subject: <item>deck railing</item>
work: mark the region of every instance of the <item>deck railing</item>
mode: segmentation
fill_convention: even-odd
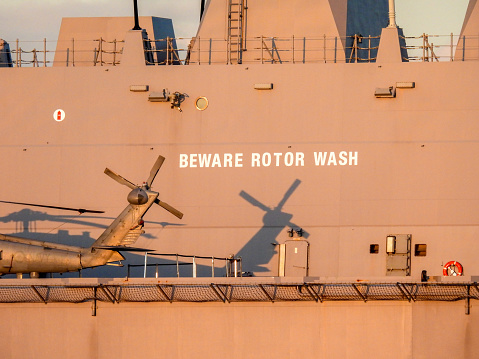
[[[326,63],[359,63],[376,61],[380,38],[376,36],[362,36],[356,35],[343,38],[323,35],[319,37],[268,37],[264,36],[245,39],[243,52],[240,60],[232,60],[228,53],[228,41],[224,39],[204,38],[169,38],[150,40],[145,45],[149,65],[206,65],[240,63],[281,64]],[[59,47],[57,42],[44,39],[40,41],[9,41],[5,48],[0,47],[0,67],[103,66],[115,66],[121,64],[124,42],[116,40],[107,41],[101,38],[93,40],[74,40],[62,41]],[[408,55],[402,60],[412,62],[463,61],[479,61],[479,36],[437,35],[423,34],[415,37],[400,37],[407,44],[401,48]]]
[[[197,280],[189,282],[175,282],[175,278],[166,278],[162,281],[118,281],[97,279],[94,283],[84,282],[64,283],[60,284],[54,280],[35,280],[38,282],[19,280],[5,280],[0,283],[0,303],[57,303],[61,302],[74,303],[97,301],[114,303],[135,302],[210,302],[228,303],[235,302],[314,302],[321,303],[331,301],[357,301],[361,302],[382,301],[406,301],[411,303],[424,301],[451,302],[462,300],[466,302],[465,314],[470,314],[471,300],[479,300],[479,289],[476,282],[449,283],[397,282],[370,283],[346,282],[295,282],[294,278],[272,281],[265,278],[241,278],[234,279],[224,278],[213,281]]]
[[[189,277],[196,278],[200,276],[209,276],[213,278],[218,275],[228,277],[243,277],[242,264],[242,258],[231,256],[226,258],[210,256],[201,256],[177,254],[147,253],[145,255],[145,260],[143,264],[127,264],[127,278],[133,277],[133,273],[132,269],[137,268],[141,268],[143,278],[147,278],[151,274],[147,268],[155,268],[154,278],[158,278],[161,276],[175,275],[177,277]],[[188,274],[183,271],[180,275],[180,267],[188,267]],[[155,258],[155,263],[148,263],[148,258]],[[223,264],[224,262],[224,267],[217,267],[218,263]]]
[[[479,61],[479,36],[460,36],[452,34],[446,35],[432,35],[424,34],[414,37],[402,37],[406,42],[407,46],[403,49],[407,50],[408,58],[402,60],[407,60],[411,62],[427,62],[450,61],[468,61],[472,60]]]

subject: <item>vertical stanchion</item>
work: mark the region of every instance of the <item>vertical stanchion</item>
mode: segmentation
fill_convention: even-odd
[[[199,35],[198,37],[198,65],[202,64],[201,63],[201,41]]]
[[[326,55],[326,34],[324,34],[323,37],[323,58],[325,64],[327,62]]]
[[[335,38],[335,43],[334,58],[334,63],[338,62],[337,61],[337,41],[338,43],[337,39],[337,35]]]
[[[74,38],[72,38],[72,66],[75,66],[74,58],[75,52],[74,47],[75,43],[74,42]]]
[[[294,34],[292,37],[292,62],[294,65],[295,61],[295,43]]]
[[[43,41],[44,48],[43,50],[44,56],[43,67],[46,67],[47,62],[46,55],[47,51],[46,44],[46,38],[44,38]]]
[[[211,65],[212,48],[212,38],[210,38],[209,41],[209,65]]]
[[[19,41],[17,38],[16,40],[16,67],[20,67],[21,67],[21,63],[20,66],[19,65]]]
[[[178,279],[180,277],[179,268],[179,263],[178,254],[176,254],[176,263],[177,271],[177,275]]]
[[[100,66],[103,66],[103,41],[102,37],[100,37],[99,48],[100,62]]]
[[[111,65],[116,66],[116,59],[117,43],[115,38],[113,42],[114,42],[113,58],[113,64]]]
[[[305,63],[306,47],[306,37],[304,37],[303,40],[303,64]]]
[[[145,256],[144,267],[144,278],[146,278],[147,266],[147,258],[148,252],[145,252]]]
[[[167,45],[166,61],[166,65],[169,65],[169,45],[170,41],[169,43],[170,40],[169,39],[171,38],[167,37],[166,45]]]
[[[264,43],[263,34],[261,37],[261,64],[265,63],[264,62]]]
[[[196,259],[194,255],[193,257],[193,263],[192,261],[193,267],[193,278],[196,278],[197,277],[196,266]]]
[[[451,33],[450,49],[450,60],[451,62],[454,61],[453,54],[453,33]]]

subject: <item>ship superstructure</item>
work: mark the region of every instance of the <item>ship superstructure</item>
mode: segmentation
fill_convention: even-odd
[[[0,232],[27,237],[89,246],[124,205],[121,190],[102,175],[103,167],[120,168],[127,179],[144,173],[159,154],[167,157],[160,178],[166,202],[173,203],[186,215],[181,221],[152,207],[145,220],[147,232],[138,239],[137,246],[176,256],[147,256],[148,263],[161,263],[158,278],[118,280],[102,279],[0,280],[26,289],[57,316],[65,310],[95,335],[91,337],[69,331],[67,324],[51,329],[55,336],[67,329],[80,356],[106,357],[107,353],[129,358],[139,347],[132,342],[143,342],[141,352],[153,356],[191,357],[195,353],[202,357],[315,357],[351,358],[372,357],[410,358],[459,356],[474,359],[474,338],[479,330],[473,305],[479,296],[478,277],[479,189],[475,182],[479,169],[475,162],[479,149],[477,87],[477,42],[479,6],[471,0],[460,36],[455,38],[446,54],[450,61],[438,61],[440,52],[425,35],[419,52],[411,49],[394,20],[393,1],[326,0],[286,1],[260,0],[209,0],[195,39],[176,39],[171,19],[139,17],[140,30],[131,30],[133,18],[64,18],[54,58],[40,51],[27,56],[14,44],[0,43],[2,93],[2,172],[0,176],[5,200],[105,209],[105,216],[72,218],[56,212],[22,211],[10,204],[0,206]],[[52,304],[51,295],[77,285],[93,290],[76,301],[94,300],[96,318],[72,313],[85,305]],[[125,268],[109,267],[82,272],[85,277],[125,277]],[[213,258],[240,258],[242,267],[232,270],[238,278],[217,278],[226,272],[224,262]],[[178,253],[194,259],[193,275],[211,279],[189,278],[191,266],[179,270]],[[11,357],[22,351],[13,332],[7,335]],[[19,315],[19,326],[25,326],[28,314],[21,303],[9,315]],[[71,352],[65,348],[54,354],[37,338],[32,342],[54,356]],[[143,257],[129,255],[127,264],[143,263]],[[449,338],[444,329],[449,326],[457,336]],[[1,256],[0,266],[15,259]],[[164,354],[157,353],[158,343],[165,345]],[[30,310],[42,317],[36,303]],[[39,321],[51,326],[53,319],[44,318]],[[106,333],[103,324],[117,328]],[[0,310],[6,311],[12,304],[2,304]]]

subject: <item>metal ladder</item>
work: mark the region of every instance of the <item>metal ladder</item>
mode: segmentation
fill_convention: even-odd
[[[244,0],[228,0],[228,64],[241,64],[242,62],[243,41],[244,33],[244,28],[243,24],[244,18],[244,12],[245,8],[244,4]]]

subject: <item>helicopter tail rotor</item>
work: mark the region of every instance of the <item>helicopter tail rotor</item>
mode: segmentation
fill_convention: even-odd
[[[106,174],[117,182],[128,187],[133,190],[128,194],[128,200],[130,204],[137,205],[142,205],[148,202],[148,196],[147,192],[150,188],[159,170],[162,166],[166,158],[160,155],[157,159],[150,171],[150,174],[147,180],[143,186],[138,186],[111,170],[106,168],[104,172]],[[183,217],[183,213],[166,203],[156,198],[154,202],[175,216],[180,219]]]

